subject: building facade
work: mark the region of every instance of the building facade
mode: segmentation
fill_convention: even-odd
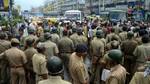
[[[116,9],[120,10],[124,10],[127,11],[129,7],[136,8],[134,7],[141,5],[139,6],[144,6],[145,4],[145,2],[146,0],[86,0],[85,3],[87,5],[85,5],[87,9],[89,9],[88,13],[87,11],[88,14],[92,13],[96,14],[100,14],[101,11],[113,10],[113,9],[117,10]],[[149,7],[149,4],[146,6]],[[150,0],[147,0],[148,1],[150,2]]]
[[[55,1],[54,5],[55,3],[54,8],[55,10],[53,11],[56,11],[60,13],[60,14],[64,14],[65,11],[70,10],[79,10],[84,11],[85,5],[85,0],[55,0]]]

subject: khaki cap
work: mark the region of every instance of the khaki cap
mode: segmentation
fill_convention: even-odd
[[[11,41],[11,43],[18,43],[19,44],[20,43],[18,39],[14,38],[12,38]]]

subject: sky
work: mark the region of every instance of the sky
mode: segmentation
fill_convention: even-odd
[[[45,0],[15,0],[15,4],[20,5],[21,6],[21,10],[29,10],[33,7],[37,7],[43,5]]]

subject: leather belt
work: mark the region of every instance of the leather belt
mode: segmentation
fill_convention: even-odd
[[[22,65],[19,65],[15,66],[11,66],[11,68],[22,68],[24,66]]]

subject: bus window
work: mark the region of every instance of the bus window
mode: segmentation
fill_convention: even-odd
[[[82,12],[78,10],[69,10],[67,11],[66,11],[64,15],[67,19],[72,20],[79,21],[77,22],[82,22],[82,19],[85,17],[83,15],[85,14],[82,14]]]

